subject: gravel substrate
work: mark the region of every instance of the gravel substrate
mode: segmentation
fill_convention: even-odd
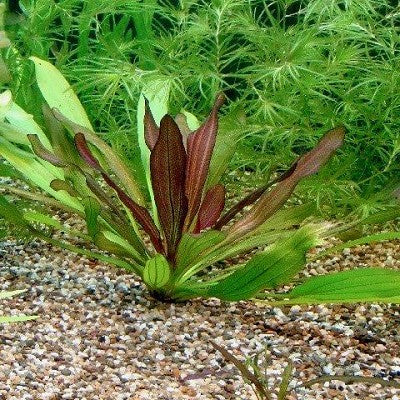
[[[381,376],[387,379],[400,381],[400,307],[392,305],[317,306],[307,307],[275,308],[250,302],[225,303],[215,300],[198,300],[182,304],[162,304],[151,299],[138,281],[120,270],[55,249],[39,242],[22,245],[9,241],[0,243],[0,289],[29,289],[17,298],[2,301],[2,314],[38,314],[40,319],[25,323],[2,325],[0,337],[0,399],[15,400],[30,399],[34,400],[77,399],[81,400],[256,399],[250,387],[245,384],[237,370],[212,348],[210,340],[214,340],[241,359],[263,350],[269,360],[268,374],[271,387],[276,387],[288,359],[293,360],[295,367],[293,386],[322,374]],[[368,265],[400,268],[400,242],[389,242],[372,246],[361,246],[350,251],[346,248],[342,254],[309,265],[307,274],[312,275],[351,267]],[[373,385],[354,384],[348,385],[335,381],[292,392],[291,400],[370,399],[400,399],[400,390]]]

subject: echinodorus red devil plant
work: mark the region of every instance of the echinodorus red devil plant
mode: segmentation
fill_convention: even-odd
[[[233,300],[248,299],[266,289],[275,289],[290,281],[305,265],[307,251],[316,244],[325,230],[320,225],[302,222],[313,212],[313,204],[282,207],[301,180],[317,172],[343,143],[345,131],[341,126],[328,131],[312,150],[298,158],[290,168],[274,180],[255,190],[225,211],[225,185],[208,179],[211,161],[218,133],[218,114],[225,101],[224,94],[218,94],[208,118],[196,129],[191,132],[181,115],[175,119],[166,113],[156,125],[150,105],[146,100],[143,122],[145,142],[150,152],[149,162],[150,196],[143,193],[132,171],[116,152],[94,132],[76,96],[72,94],[74,107],[64,107],[62,100],[56,105],[70,113],[68,117],[55,108],[43,107],[44,129],[25,117],[24,111],[12,102],[10,93],[4,92],[1,99],[3,118],[0,133],[0,153],[22,179],[41,190],[34,193],[8,186],[8,196],[0,196],[0,216],[22,231],[62,247],[121,267],[140,276],[155,297],[166,301],[183,300],[199,296]],[[388,282],[387,271],[365,269],[349,275],[340,273],[307,281],[284,295],[286,300],[305,302],[312,301],[321,290],[336,292],[343,279],[353,283],[366,282]],[[10,201],[10,197],[21,197],[72,213],[86,221],[86,232],[73,231],[51,216],[38,211],[22,209]],[[46,67],[46,75],[37,74],[40,89],[48,103],[54,107],[54,93],[47,91],[48,76],[60,81],[60,97],[72,89],[55,68],[42,60],[34,59],[38,71]],[[260,251],[248,261],[228,266],[220,262],[255,249]],[[72,243],[53,235],[55,230],[64,230],[72,239]],[[390,286],[400,280],[393,270]],[[146,198],[151,198],[155,207],[149,207]],[[358,285],[362,296],[365,285]],[[283,295],[270,293],[279,300]],[[23,125],[16,116],[22,115]]]

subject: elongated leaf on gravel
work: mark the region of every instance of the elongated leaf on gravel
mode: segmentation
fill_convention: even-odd
[[[346,248],[349,248],[360,245],[364,245],[376,242],[380,242],[384,240],[393,240],[400,239],[400,232],[382,232],[380,233],[374,234],[361,237],[354,240],[348,241],[335,246],[329,248],[317,254],[316,254],[314,258],[320,258],[325,256],[342,250]]]
[[[5,291],[0,291],[0,299],[4,299],[13,297],[14,296],[22,293],[27,291],[24,289],[20,289],[22,290]]]
[[[169,281],[170,277],[170,267],[168,262],[165,257],[158,253],[156,256],[146,262],[145,267],[143,271],[143,278],[144,282],[152,288],[157,289],[163,287]]]
[[[225,188],[222,184],[218,184],[208,190],[202,201],[198,214],[198,218],[195,233],[197,233],[206,228],[213,227],[218,220],[221,214],[225,204]]]
[[[307,225],[294,233],[287,239],[279,243],[274,244],[266,251],[253,257],[247,264],[219,282],[218,284],[210,288],[208,294],[213,297],[217,297],[223,300],[234,301],[247,299],[253,296],[261,290],[268,288],[274,288],[287,282],[303,268],[306,262],[305,256],[308,249],[316,244],[316,238],[312,228]]]
[[[83,126],[89,129],[92,129],[89,119],[82,105],[72,88],[67,81],[54,65],[48,62],[35,57],[31,57],[30,60],[34,62],[37,83],[43,96],[50,108],[55,108],[59,109],[61,113],[74,122]]]
[[[23,322],[37,319],[39,317],[37,316],[29,316],[22,315],[18,316],[1,316],[0,319],[0,323],[8,323]]]
[[[187,147],[188,155],[188,161],[186,179],[186,195],[188,199],[188,212],[185,224],[185,230],[189,229],[198,211],[200,205],[204,187],[209,169],[210,162],[216,139],[218,127],[218,118],[217,114],[224,101],[225,97],[221,94],[217,98],[210,114],[206,121],[194,132],[189,135]]]
[[[400,303],[400,271],[381,268],[359,268],[351,270],[339,272],[311,278],[295,288],[284,296],[288,300],[283,300],[281,304],[309,304],[332,303],[369,302]]]
[[[327,132],[314,149],[301,157],[298,160],[284,179],[276,185],[273,189],[262,195],[258,201],[246,215],[232,226],[229,230],[229,234],[232,239],[239,237],[261,225],[283,205],[290,196],[301,179],[317,172],[329,159],[333,154],[343,143],[345,131],[343,127],[338,127]]]
[[[210,249],[222,241],[226,237],[226,233],[218,231],[211,230],[198,235],[188,234],[184,234],[179,245],[176,259],[177,271],[181,271],[185,269],[185,268],[194,264],[201,258],[201,254],[205,251]]]
[[[134,217],[148,235],[157,252],[164,253],[164,250],[159,232],[146,208],[142,207],[133,200],[107,175],[91,152],[87,144],[85,137],[82,133],[77,133],[75,136],[75,142],[79,153],[89,166],[101,172],[101,174],[106,183],[115,190],[120,200],[131,212]]]
[[[246,379],[254,385],[258,393],[264,396],[264,399],[268,400],[272,399],[272,395],[270,394],[256,375],[251,372],[248,368],[245,363],[242,362],[230,353],[224,348],[215,343],[216,342],[211,341],[212,346],[222,354],[226,360],[234,364],[236,368],[240,371],[242,377]]]
[[[174,120],[167,114],[161,121],[159,138],[151,153],[150,160],[151,177],[154,196],[162,229],[164,233],[167,246],[167,257],[172,261],[175,257],[176,249],[182,234],[183,225],[187,210],[187,200],[185,194],[185,182],[186,154],[180,131]]]

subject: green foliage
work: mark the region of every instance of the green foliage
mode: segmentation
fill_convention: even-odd
[[[1,188],[9,194],[0,198],[0,216],[26,233],[72,251],[116,265],[139,275],[155,297],[164,300],[183,300],[197,296],[214,297],[230,301],[251,298],[266,289],[274,290],[289,282],[305,265],[307,252],[327,231],[326,226],[309,223],[299,227],[314,208],[312,204],[282,208],[302,179],[318,172],[342,144],[345,132],[343,127],[333,128],[323,136],[315,147],[297,159],[287,171],[258,188],[225,212],[225,187],[219,181],[222,169],[219,165],[221,152],[213,152],[222,144],[217,139],[219,111],[225,100],[225,95],[219,94],[209,115],[199,127],[192,115],[190,123],[181,113],[176,120],[167,114],[160,119],[153,116],[153,109],[165,108],[168,100],[160,100],[159,95],[165,93],[165,87],[153,88],[152,97],[145,98],[141,126],[137,131],[143,133],[142,154],[150,153],[141,160],[148,185],[140,186],[136,175],[113,148],[92,131],[88,117],[74,92],[60,72],[46,61],[35,58],[34,62],[39,88],[49,107],[43,107],[43,128],[15,103],[8,90],[2,94],[3,106],[2,123],[16,135],[6,129],[0,136],[0,153],[26,183],[39,190],[31,192],[5,185]],[[398,271],[389,271],[360,269],[349,274],[313,278],[287,294],[288,301],[309,302],[318,301],[400,301],[398,285],[393,284],[400,279]],[[86,232],[75,232],[53,218],[50,214],[27,206],[22,209],[10,201],[14,196],[66,211],[84,220],[87,228]],[[232,267],[212,270],[212,266],[228,257],[239,255],[260,246],[267,246],[265,250],[245,263],[240,261]],[[53,237],[53,231],[65,231],[70,238],[79,238],[79,246]],[[354,282],[359,285],[350,297],[346,287]],[[209,175],[216,184],[210,187]],[[192,132],[189,123],[198,127]],[[143,104],[143,93],[138,100]],[[65,111],[65,116],[55,106]],[[152,209],[147,208],[151,199]]]
[[[321,210],[338,215],[353,211],[362,217],[383,205],[373,196],[376,191],[398,182],[399,138],[399,43],[397,26],[400,19],[396,2],[361,0],[340,2],[320,0],[295,1],[281,0],[267,2],[262,0],[184,1],[143,2],[128,0],[108,1],[48,0],[30,1],[20,1],[20,14],[6,13],[5,28],[13,46],[2,53],[12,77],[9,84],[17,101],[24,109],[38,117],[40,98],[32,85],[32,69],[26,57],[33,56],[52,61],[72,82],[96,129],[106,133],[106,138],[138,168],[140,156],[136,138],[130,130],[136,123],[137,97],[148,82],[158,80],[168,85],[175,114],[182,108],[196,109],[202,115],[208,110],[216,92],[222,90],[228,94],[232,110],[241,109],[248,120],[245,128],[238,131],[247,139],[241,142],[232,164],[256,173],[258,179],[264,179],[265,174],[288,165],[294,156],[312,147],[321,131],[344,120],[348,129],[347,145],[340,162],[333,165],[333,170],[307,181],[301,188],[300,195],[318,200]]]

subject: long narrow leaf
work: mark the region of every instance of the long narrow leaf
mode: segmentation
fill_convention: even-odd
[[[349,270],[311,278],[284,295],[285,300],[280,301],[279,304],[309,304],[332,303],[374,302],[393,303],[400,303],[400,271],[381,268],[360,268]]]
[[[246,233],[253,230],[262,224],[280,208],[288,199],[301,179],[317,172],[329,159],[333,154],[343,143],[345,131],[343,127],[339,127],[331,130],[325,134],[316,147],[299,159],[284,179],[268,192],[263,194],[258,201],[246,215],[232,226],[229,230],[229,234],[232,239],[240,237]]]
[[[168,114],[161,120],[159,137],[151,153],[150,160],[151,175],[153,191],[160,221],[165,237],[167,248],[167,255],[169,260],[174,260],[177,246],[181,238],[183,225],[187,210],[187,200],[185,194],[185,184],[186,154],[180,131],[174,120]]]
[[[187,147],[188,153],[188,159],[186,179],[186,195],[188,199],[188,213],[185,222],[184,230],[188,231],[198,211],[200,205],[204,187],[206,181],[212,154],[215,145],[218,126],[218,118],[217,114],[224,101],[225,98],[222,94],[217,97],[212,110],[206,121],[194,132],[189,135]]]
[[[87,162],[89,166],[99,171],[107,184],[114,189],[122,203],[127,207],[138,222],[149,236],[157,252],[164,253],[164,249],[161,240],[160,234],[152,219],[147,209],[139,205],[133,200],[107,175],[91,152],[85,139],[85,135],[81,133],[77,133],[75,136],[75,142],[77,149],[83,160]]]
[[[83,133],[89,142],[95,146],[103,155],[110,169],[119,179],[124,186],[128,193],[138,204],[143,205],[144,201],[143,196],[131,172],[121,159],[119,155],[114,152],[111,147],[92,131],[81,125],[75,123],[67,118],[57,110],[53,109],[53,113],[57,120],[63,123],[66,128],[71,130],[74,134],[74,136],[78,133]]]

